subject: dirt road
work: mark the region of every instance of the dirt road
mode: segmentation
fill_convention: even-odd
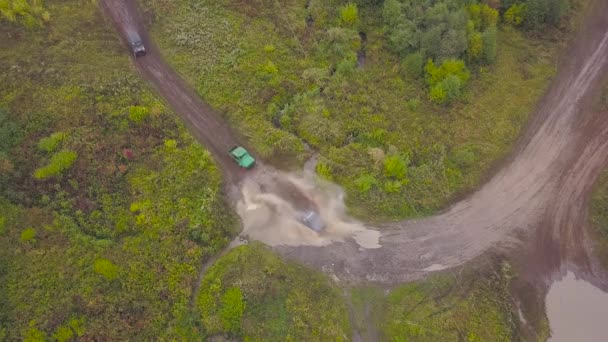
[[[316,246],[276,246],[277,250],[287,256],[330,273],[342,280],[355,282],[364,280],[390,284],[420,278],[429,272],[457,266],[480,255],[491,247],[520,247],[525,243],[532,244],[530,250],[539,255],[527,255],[544,269],[562,265],[563,261],[576,263],[587,270],[593,271],[593,264],[589,262],[585,227],[587,198],[591,187],[608,158],[608,119],[600,114],[589,114],[589,104],[597,93],[601,77],[608,63],[608,1],[597,1],[588,20],[560,64],[559,72],[551,87],[539,104],[534,118],[505,166],[474,194],[435,217],[387,224],[383,227],[380,240],[381,248],[367,249],[351,240]],[[101,0],[102,5],[123,38],[128,29],[135,28],[143,35],[150,54],[134,61],[144,78],[148,80],[183,119],[197,138],[211,151],[228,177],[239,179],[245,176],[231,161],[225,151],[237,142],[227,126],[164,61],[146,34],[135,5],[123,0]]]
[[[129,0],[101,0],[101,5],[109,17],[127,46],[126,38],[128,30],[134,30],[141,35],[148,53],[144,56],[133,60],[140,73],[166,101],[181,118],[198,141],[202,143],[212,154],[217,163],[224,171],[225,177],[237,180],[244,176],[245,172],[234,163],[228,153],[231,147],[240,145],[236,133],[232,132],[224,119],[201,100],[197,94],[162,58],[157,48],[151,41],[146,31],[135,1]]]

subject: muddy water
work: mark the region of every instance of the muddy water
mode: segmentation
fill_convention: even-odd
[[[547,315],[549,319],[552,335],[549,342],[568,342],[577,341],[596,342],[608,341],[608,294],[595,287],[591,284],[581,279],[577,279],[571,271],[564,278],[552,284],[546,299]]]
[[[243,234],[249,238],[260,241],[272,246],[282,245],[291,246],[326,246],[334,242],[340,242],[348,239],[357,243],[361,248],[370,249],[381,247],[379,243],[380,232],[366,227],[359,222],[348,217],[343,200],[344,194],[341,188],[335,185],[319,179],[310,172],[306,172],[298,174],[288,174],[266,168],[259,176],[246,179],[241,188],[241,199],[237,204],[237,211],[243,222]],[[319,215],[325,226],[321,231],[317,232],[303,224],[301,218],[308,210],[312,210]],[[290,197],[298,196],[297,202]],[[288,187],[291,191],[283,191]]]

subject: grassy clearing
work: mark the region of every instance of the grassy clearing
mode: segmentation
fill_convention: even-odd
[[[239,247],[218,260],[208,271],[203,279],[200,293],[197,299],[197,308],[200,313],[205,338],[222,336],[247,341],[347,341],[351,337],[345,305],[338,289],[329,284],[327,278],[320,274],[296,264],[286,263],[260,244],[254,243],[249,245]]]
[[[304,147],[305,142],[321,153],[320,173],[346,187],[350,209],[358,216],[380,219],[427,215],[442,207],[456,194],[474,187],[495,161],[503,157],[517,136],[554,73],[558,43],[525,37],[521,32],[501,26],[496,63],[491,66],[474,68],[472,81],[463,100],[449,107],[435,105],[428,101],[424,82],[407,72],[398,57],[387,50],[385,34],[377,9],[362,7],[359,11],[360,20],[356,31],[340,22],[337,3],[312,1],[306,10],[304,1],[256,2],[255,6],[236,1],[144,0],[151,22],[151,32],[169,61],[199,92],[206,101],[219,110],[247,137],[259,156],[283,167],[296,168],[308,155]],[[407,162],[407,174],[399,179],[386,174],[383,166],[386,157],[398,155]],[[364,68],[356,68],[351,59],[362,46],[357,30],[366,32]],[[309,15],[314,21],[309,28],[305,21]]]
[[[105,24],[95,1],[45,1],[51,19],[42,27],[31,29],[1,21],[0,110],[0,307],[0,340],[100,340],[165,339],[191,340],[197,338],[197,326],[188,305],[201,262],[222,248],[234,234],[236,223],[219,193],[221,177],[210,156],[186,132],[182,126],[136,75],[121,44],[109,26]]]
[[[438,275],[423,281],[403,284],[384,296],[381,290],[372,288],[363,288],[351,290],[351,301],[355,309],[355,325],[362,336],[369,336],[370,330],[377,329],[376,336],[385,341],[505,341],[518,340],[518,323],[512,307],[512,298],[508,290],[513,276],[509,264],[503,263],[487,268],[481,272],[474,272],[470,269],[460,273]]]

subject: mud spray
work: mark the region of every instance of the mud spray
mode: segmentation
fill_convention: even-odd
[[[260,167],[255,175],[244,180],[241,189],[241,198],[237,203],[237,211],[243,221],[243,230],[242,235],[254,240],[260,241],[272,246],[284,245],[289,246],[325,246],[337,241],[354,240],[361,248],[370,249],[381,247],[379,243],[380,231],[373,229],[369,229],[359,222],[349,217],[346,213],[344,202],[344,192],[339,186],[320,179],[309,171],[298,173],[284,173],[264,167]],[[318,232],[305,225],[302,219],[305,214],[312,211],[316,213],[324,223],[324,227]]]

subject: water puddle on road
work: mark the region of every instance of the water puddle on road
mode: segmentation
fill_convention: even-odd
[[[608,316],[608,294],[581,279],[577,279],[572,272],[568,272],[564,278],[552,284],[546,297],[546,309],[552,333],[549,342],[570,342],[574,341],[599,342],[608,340],[608,325],[606,320]]]

